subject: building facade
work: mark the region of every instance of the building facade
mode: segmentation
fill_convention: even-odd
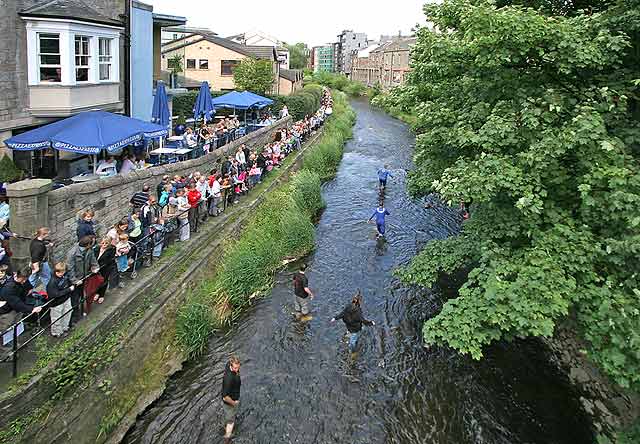
[[[314,72],[335,72],[335,45],[331,44],[328,45],[313,47],[312,52],[313,68]]]
[[[150,6],[134,1],[116,0],[13,0],[2,4],[0,20],[0,31],[7,37],[1,41],[0,60],[0,154],[11,156],[18,167],[39,177],[52,177],[62,170],[71,173],[87,170],[89,161],[86,155],[52,150],[14,152],[4,147],[4,140],[43,125],[84,111],[97,109],[119,113],[139,112],[138,117],[148,117],[153,97],[153,71],[146,68],[154,66],[153,59],[160,60],[160,45],[156,45],[154,55],[153,35],[164,24],[156,22]],[[185,23],[183,18],[174,18],[168,22],[175,24]],[[125,44],[128,32],[130,45]]]
[[[303,88],[303,81],[304,75],[302,70],[289,70],[280,68],[279,87],[279,94],[282,95],[287,96],[295,93]]]
[[[217,36],[218,34],[206,28],[202,28],[182,26],[170,26],[162,29],[161,36],[161,44],[163,45],[172,41],[180,39],[189,35],[200,33],[204,33],[211,34]]]
[[[416,37],[404,37],[398,36],[387,42],[380,44],[373,45],[353,55],[352,60],[352,79],[371,87],[378,85],[384,89],[390,89],[404,83],[410,70],[411,58],[410,54],[411,48],[416,42]]]
[[[267,60],[272,63],[274,75],[274,84],[271,94],[278,94],[280,69],[275,48],[270,46],[249,46],[240,44],[228,39],[206,34],[195,34],[176,40],[162,46],[162,66],[163,76],[167,81],[173,59],[178,58],[181,62],[183,72],[179,77],[179,86],[187,88],[198,88],[203,81],[207,81],[211,89],[217,91],[230,91],[235,89],[233,70],[242,60],[249,57],[261,60]]]
[[[335,52],[335,68],[336,72],[343,73],[349,78],[351,75],[351,63],[353,54],[369,46],[366,34],[354,32],[350,30],[344,30],[339,34]]]

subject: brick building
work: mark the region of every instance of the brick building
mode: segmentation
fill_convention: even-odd
[[[404,83],[407,75],[410,70],[410,50],[416,41],[416,37],[403,37],[399,36],[393,38],[389,41],[379,44],[373,45],[358,52],[352,56],[352,79],[371,87],[378,85],[385,89],[389,89]]]

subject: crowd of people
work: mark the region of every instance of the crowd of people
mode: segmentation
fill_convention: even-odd
[[[159,257],[171,241],[186,242],[209,217],[216,217],[229,206],[237,203],[277,167],[321,125],[332,106],[332,98],[327,90],[317,113],[275,133],[272,141],[258,151],[242,145],[232,154],[207,173],[195,171],[187,176],[164,176],[156,188],[146,184],[130,198],[127,214],[105,233],[99,233],[92,209],[84,210],[79,216],[76,229],[77,243],[67,252],[65,261],[50,263],[50,230],[46,227],[39,228],[30,243],[30,270],[11,270],[11,264],[0,265],[0,331],[4,333],[25,315],[38,313],[40,321],[48,314],[50,318],[52,336],[60,337],[91,312],[93,304],[104,304],[109,289],[124,287],[128,274],[135,279],[137,269],[149,264],[154,257]]]

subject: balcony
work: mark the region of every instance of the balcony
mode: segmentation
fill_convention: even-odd
[[[105,111],[120,112],[125,108],[120,96],[120,82],[113,83],[62,85],[29,85],[30,114],[37,117],[67,117],[83,111],[94,109],[100,109]]]

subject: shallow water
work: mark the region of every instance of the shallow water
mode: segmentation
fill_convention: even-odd
[[[411,168],[414,138],[405,125],[359,101],[353,102],[358,119],[336,178],[322,187],[328,205],[318,225],[316,253],[307,260],[309,283],[315,294],[313,320],[303,325],[292,319],[291,271],[280,273],[271,296],[257,303],[225,336],[212,339],[207,354],[171,380],[164,396],[143,414],[123,442],[130,443],[221,443],[221,376],[227,355],[234,353],[241,357],[243,385],[235,443],[419,443],[432,444],[497,443],[581,444],[594,442],[590,424],[580,407],[576,393],[548,362],[540,346],[535,340],[492,346],[479,363],[443,347],[425,348],[421,337],[422,322],[436,313],[442,302],[438,289],[427,293],[403,287],[392,274],[393,269],[409,260],[427,241],[456,233],[460,222],[456,213],[441,205],[428,209],[407,196],[405,187],[406,171]],[[358,287],[364,292],[364,315],[376,322],[376,327],[366,328],[360,339],[360,350],[355,359],[348,353],[343,323],[329,324],[329,319],[343,308]],[[387,162],[393,174],[386,192],[386,205],[389,211],[386,242],[375,241],[374,226],[364,223],[374,210],[378,198],[376,170]]]

